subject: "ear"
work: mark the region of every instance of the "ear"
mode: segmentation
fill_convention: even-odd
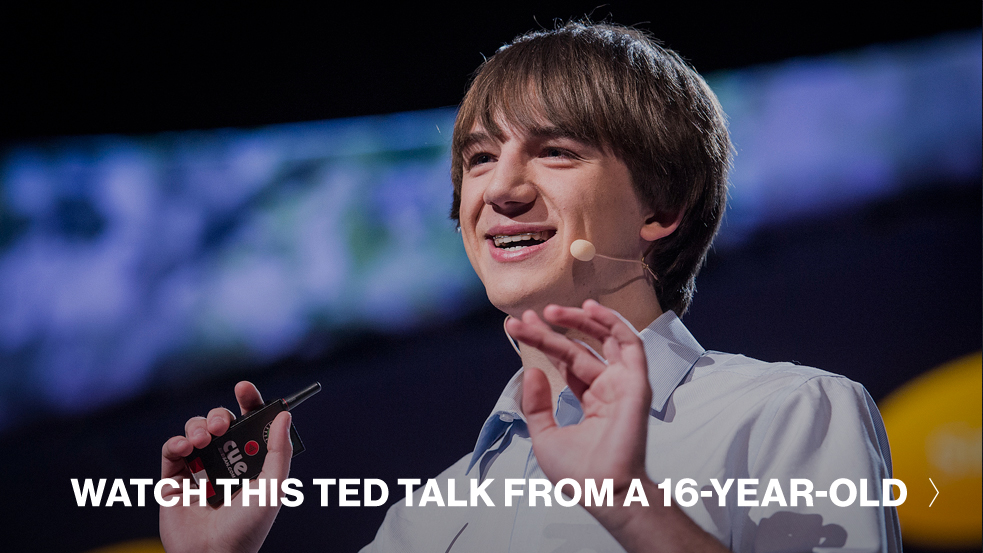
[[[652,242],[670,235],[677,229],[681,222],[683,215],[683,209],[676,212],[657,212],[647,218],[640,231],[641,238],[647,241]]]

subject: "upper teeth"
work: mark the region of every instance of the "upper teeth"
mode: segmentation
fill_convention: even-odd
[[[500,247],[505,244],[522,241],[531,240],[536,239],[534,240],[544,241],[549,239],[550,235],[549,231],[539,231],[539,232],[519,234],[517,235],[497,235],[493,237],[494,243],[496,246]]]

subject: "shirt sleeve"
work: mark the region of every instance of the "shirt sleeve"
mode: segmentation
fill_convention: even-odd
[[[811,551],[815,548],[856,552],[901,552],[900,532],[896,508],[880,506],[883,480],[892,477],[890,455],[883,423],[872,399],[862,386],[841,376],[815,376],[792,388],[788,393],[775,394],[752,430],[748,452],[748,471],[750,478],[757,479],[756,493],[745,497],[749,504],[740,507],[735,494],[731,519],[738,522],[733,542],[737,551],[754,551],[759,553]],[[812,493],[793,497],[793,482],[799,490],[807,489],[811,481]],[[824,493],[835,495],[838,502],[844,503],[854,495],[848,506],[838,506],[831,497],[820,497]],[[861,499],[878,502],[878,506],[861,506]]]

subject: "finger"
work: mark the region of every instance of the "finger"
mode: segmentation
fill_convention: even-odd
[[[522,410],[526,419],[528,429],[532,439],[536,440],[538,436],[557,426],[552,413],[552,406],[550,386],[546,376],[539,368],[531,368],[524,371],[522,393]]]
[[[226,433],[235,417],[233,413],[224,407],[211,409],[207,417],[206,430],[213,436],[221,436]]]
[[[553,325],[579,331],[590,337],[602,342],[610,335],[610,331],[608,327],[596,321],[584,310],[579,308],[567,307],[555,305],[549,305],[544,309],[543,314],[545,320]]]
[[[602,306],[593,300],[588,300],[584,303],[585,309],[572,308],[553,305],[547,306],[544,310],[544,317],[551,324],[577,330],[601,342],[603,355],[610,364],[624,361],[622,348],[629,346],[638,349],[627,354],[635,362],[643,359],[644,348],[639,337],[614,311]]]
[[[538,317],[536,313],[530,310],[523,314],[523,321],[532,325],[541,335],[543,339],[539,344],[539,349],[543,351],[561,373],[571,389],[579,399],[582,395],[583,391],[587,389],[592,381],[604,371],[605,367],[604,361],[599,359],[584,346],[555,331]]]
[[[543,352],[561,373],[573,392],[579,397],[593,379],[604,370],[604,365],[582,346],[555,332],[532,312],[527,310],[522,320],[510,319],[507,324],[510,334],[516,339]]]
[[[642,343],[639,336],[627,325],[621,317],[612,310],[603,306],[594,300],[589,300],[584,301],[583,308],[583,312],[606,329],[606,333],[616,338],[619,343],[628,344]]]
[[[291,421],[291,416],[289,412],[281,412],[274,420],[270,428],[268,452],[259,478],[275,478],[281,482],[288,477],[293,450],[289,432]]]
[[[185,435],[194,447],[202,448],[208,445],[212,439],[207,429],[207,422],[204,417],[198,416],[190,419],[186,422],[185,429]]]
[[[242,416],[264,405],[262,397],[258,389],[251,382],[245,381],[241,381],[235,387],[235,393],[240,409]]]
[[[193,451],[193,447],[191,443],[186,437],[180,436],[174,436],[165,442],[162,448],[161,475],[162,478],[188,478],[191,476],[184,461],[184,457],[188,455]]]
[[[605,357],[611,362],[625,361],[633,367],[644,369],[647,374],[644,350],[644,346],[639,336],[613,311],[592,300],[587,300],[584,304],[584,312],[592,319],[606,328],[609,334],[602,340]]]

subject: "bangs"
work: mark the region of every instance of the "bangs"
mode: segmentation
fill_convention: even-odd
[[[628,119],[619,107],[625,104],[623,97],[616,92],[620,79],[610,74],[609,63],[596,63],[597,52],[583,52],[575,42],[544,37],[539,40],[519,42],[501,50],[481,68],[462,105],[455,128],[455,136],[464,137],[479,126],[497,138],[502,136],[502,124],[525,132],[546,125],[557,127],[567,135],[594,146],[609,147],[615,143],[613,128]]]
[[[593,114],[598,99],[582,94],[573,94],[573,89],[557,90],[559,83],[569,83],[563,79],[558,79],[544,68],[530,67],[526,71],[518,70],[501,71],[502,79],[489,77],[472,106],[474,111],[461,118],[462,130],[469,132],[479,126],[497,138],[503,138],[502,125],[521,131],[527,132],[546,126],[556,127],[567,135],[594,146],[605,146],[611,141],[599,126],[600,121]]]

